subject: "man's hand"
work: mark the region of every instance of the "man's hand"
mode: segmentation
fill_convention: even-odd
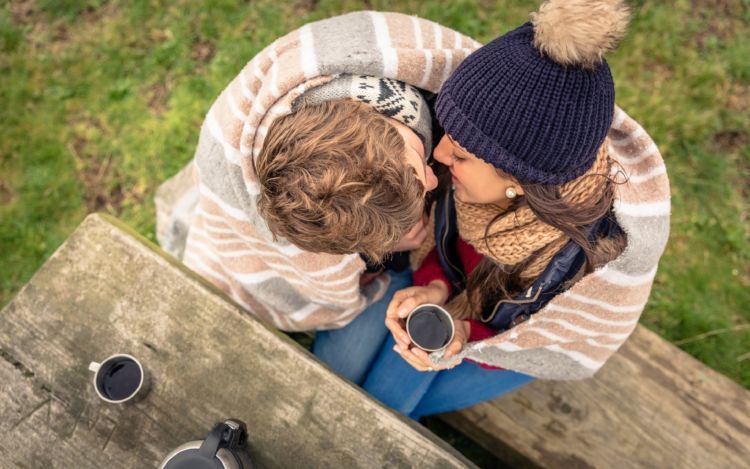
[[[410,287],[396,292],[388,306],[386,313],[385,325],[391,332],[397,344],[402,345],[407,349],[411,341],[405,329],[405,319],[411,310],[421,304],[430,303],[439,305],[443,305],[447,299],[448,295],[448,289],[444,282],[436,280],[425,286]]]
[[[409,231],[392,250],[393,252],[410,251],[421,246],[426,238],[428,233],[426,228],[427,224],[427,215],[423,215],[422,220]]]
[[[413,367],[419,371],[436,371],[454,368],[462,362],[461,358],[445,365],[436,365],[429,359],[429,353],[415,347],[411,348],[407,347],[403,347],[397,343],[394,347],[394,351],[398,353]],[[456,327],[453,341],[446,347],[444,358],[448,359],[459,353],[463,348],[467,341],[470,331],[470,323],[467,321],[459,320],[454,322]]]

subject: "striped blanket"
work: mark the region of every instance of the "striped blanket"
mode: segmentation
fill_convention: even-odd
[[[213,103],[203,124],[194,161],[172,181],[167,181],[157,195],[157,229],[160,242],[166,250],[179,256],[184,242],[184,262],[223,290],[248,310],[279,328],[288,331],[338,328],[344,326],[384,293],[389,280],[384,274],[363,289],[358,280],[365,266],[358,253],[344,256],[307,252],[285,242],[274,242],[265,222],[259,216],[255,207],[258,185],[252,162],[259,152],[269,124],[277,117],[290,112],[291,103],[306,90],[327,82],[344,73],[378,76],[397,79],[436,93],[459,62],[480,45],[472,39],[432,22],[401,14],[370,12],[357,12],[308,24],[277,40],[253,58]]]
[[[365,266],[357,254],[341,256],[303,251],[285,241],[274,242],[264,221],[257,215],[255,199],[259,189],[251,161],[258,153],[270,121],[289,112],[291,102],[304,91],[327,81],[342,73],[359,73],[396,79],[435,92],[454,69],[479,44],[464,35],[429,21],[396,13],[357,12],[308,24],[274,42],[250,61],[213,104],[203,124],[195,159],[179,174],[164,184],[157,194],[157,235],[162,246],[179,257],[184,243],[184,263],[217,285],[245,308],[284,331],[341,328],[382,295],[389,279],[384,275],[362,289],[358,280]],[[578,379],[590,376],[620,347],[634,328],[648,298],[658,262],[668,238],[670,209],[669,186],[664,164],[654,142],[638,124],[618,108],[609,135],[612,155],[627,172],[630,181],[617,187],[615,215],[628,236],[628,247],[619,258],[585,277],[525,323],[496,337],[468,345],[463,352],[466,358],[548,379]]]

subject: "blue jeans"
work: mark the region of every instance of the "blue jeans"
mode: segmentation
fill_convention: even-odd
[[[508,370],[487,370],[472,362],[464,361],[453,369],[430,372],[420,372],[407,363],[399,354],[393,351],[395,342],[390,333],[378,356],[370,369],[366,381],[361,387],[377,399],[401,413],[416,420],[426,415],[452,411],[471,406],[480,402],[496,398],[516,389],[533,380],[531,376]]]
[[[340,329],[321,331],[316,333],[312,351],[319,359],[329,365],[336,372],[350,381],[359,385],[363,383],[370,366],[378,354],[390,332],[385,326],[385,312],[390,301],[396,291],[412,286],[411,270],[400,272],[389,271],[391,281],[387,290],[382,299],[372,304],[367,308],[354,320],[346,326]]]
[[[427,372],[416,371],[393,350],[394,340],[384,323],[386,309],[394,293],[411,285],[411,271],[391,274],[391,284],[383,299],[371,305],[350,324],[341,329],[317,332],[312,352],[337,372],[365,390],[380,401],[414,420],[426,415],[457,410],[487,400],[496,398],[533,380],[533,377],[507,370],[488,370],[468,361],[450,370]]]

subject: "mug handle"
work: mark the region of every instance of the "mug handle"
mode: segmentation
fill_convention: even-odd
[[[91,362],[88,367],[88,368],[90,371],[95,373],[99,371],[101,365],[100,364],[100,363],[95,362]]]

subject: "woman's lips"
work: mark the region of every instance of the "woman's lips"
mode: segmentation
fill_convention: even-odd
[[[452,179],[451,179],[453,184],[455,185],[456,184],[460,184],[459,180],[454,176],[456,175],[452,175]]]

